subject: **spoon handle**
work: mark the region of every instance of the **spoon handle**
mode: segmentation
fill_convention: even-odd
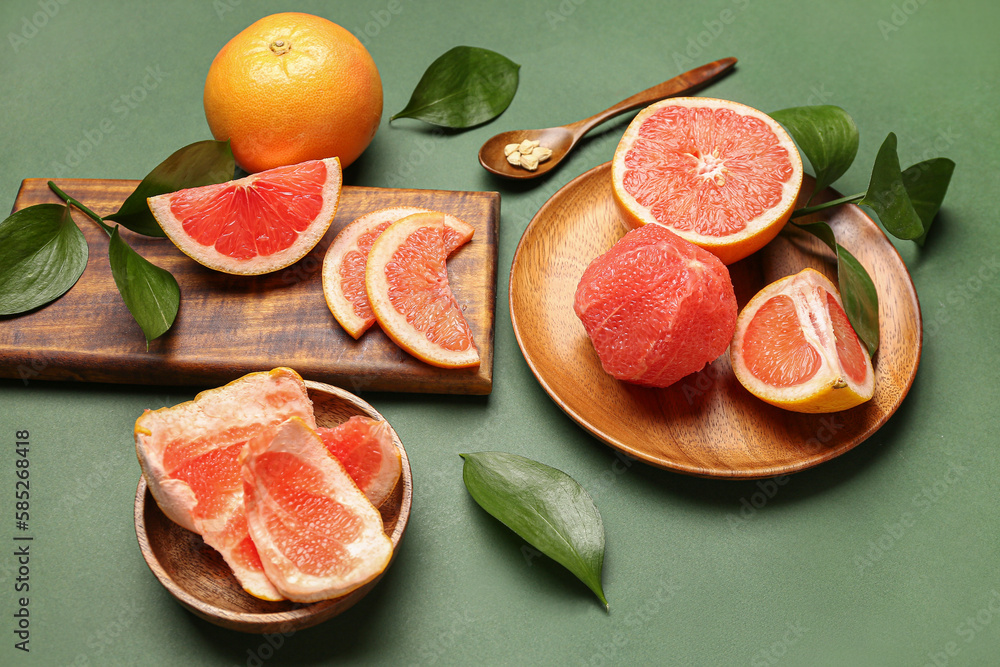
[[[691,70],[650,88],[635,94],[611,107],[588,118],[566,126],[573,131],[578,139],[594,127],[611,118],[626,112],[681,93],[690,92],[710,82],[736,65],[737,59],[730,57],[718,60]]]

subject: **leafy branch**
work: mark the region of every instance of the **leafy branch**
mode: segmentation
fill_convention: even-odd
[[[116,286],[130,312],[143,331],[148,344],[170,329],[179,310],[180,290],[176,280],[169,272],[152,264],[130,247],[120,233],[120,225],[146,236],[165,236],[146,205],[147,197],[232,179],[235,165],[228,142],[201,141],[178,150],[152,170],[115,213],[103,218],[51,181],[47,185],[65,204],[38,204],[19,210],[0,223],[0,315],[21,314],[50,303],[70,290],[84,273],[89,255],[87,241],[71,215],[71,207],[78,208],[109,235],[109,263]],[[118,223],[111,227],[106,220]]]
[[[858,151],[859,133],[853,120],[840,106],[820,105],[779,110],[770,115],[787,129],[811,165],[817,183],[807,206],[794,210],[791,216],[793,224],[819,238],[836,253],[838,264],[838,279],[845,310],[852,325],[872,356],[879,346],[878,297],[873,281],[861,263],[836,241],[832,228],[827,222],[797,223],[796,219],[847,203],[856,202],[890,234],[899,239],[912,240],[922,246],[947,191],[955,165],[951,159],[941,157],[929,159],[901,170],[898,156],[896,135],[890,132],[876,155],[867,191],[809,206],[815,194],[832,184],[851,167]]]

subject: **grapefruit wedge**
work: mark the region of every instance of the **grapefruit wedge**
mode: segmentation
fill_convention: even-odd
[[[248,531],[239,458],[247,440],[293,416],[314,427],[313,407],[302,378],[291,369],[278,368],[268,372],[251,373],[222,387],[201,392],[194,400],[171,407],[144,412],[135,423],[135,437],[137,456],[150,491],[165,515],[176,523],[202,536],[205,543],[219,551],[244,589],[256,597],[269,600],[283,599],[265,574],[259,555]]]
[[[149,208],[165,233],[181,251],[204,266],[230,274],[257,275],[279,270],[301,259],[322,240],[335,215],[342,183],[340,163],[336,157],[272,169],[225,183],[197,187],[148,198]]]
[[[790,216],[801,186],[803,173],[801,159],[791,138],[777,122],[758,110],[735,102],[708,98],[670,98],[643,109],[630,124],[617,147],[612,164],[613,191],[628,223],[634,227],[651,223],[663,225],[689,241],[717,255],[727,265],[754,253],[775,237]]]
[[[339,597],[375,579],[389,565],[393,550],[392,541],[385,535],[381,515],[358,488],[340,463],[330,455],[310,424],[296,416],[279,425],[268,429],[250,440],[242,458],[242,477],[248,526],[268,577],[281,594],[294,602],[308,602]]]
[[[413,214],[431,212],[417,207],[400,206],[373,211],[358,218],[339,232],[325,255],[322,274],[324,295],[329,308],[338,322],[353,338],[358,339],[376,320],[367,296],[365,285],[365,269],[369,252],[376,239],[391,223]],[[471,239],[475,230],[471,225],[449,214],[444,214],[444,234],[445,252],[448,256]]]
[[[368,257],[365,273],[366,291],[375,317],[386,334],[402,348],[414,356],[432,365],[445,368],[478,367],[480,359],[470,328],[451,290],[446,269],[445,216],[437,211],[411,215],[394,222],[375,240]]]
[[[812,413],[831,412],[848,409],[869,400],[874,395],[874,373],[869,355],[851,326],[836,287],[821,273],[807,268],[797,274],[783,278],[767,286],[751,299],[740,314],[730,349],[733,370],[740,383],[754,395],[769,403],[792,411]]]
[[[379,507],[392,492],[402,474],[401,456],[392,438],[392,432],[386,421],[379,421],[356,414],[347,421],[332,428],[321,427],[316,430],[328,452],[340,462],[356,484],[374,506]]]

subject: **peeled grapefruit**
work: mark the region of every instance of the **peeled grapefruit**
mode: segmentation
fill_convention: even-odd
[[[807,268],[797,274],[783,278],[767,286],[751,299],[739,315],[730,351],[733,370],[740,383],[754,395],[771,404],[793,411],[813,413],[845,410],[869,400],[874,395],[874,374],[869,354],[851,326],[836,287],[821,273]]]
[[[406,351],[429,364],[445,368],[478,367],[480,358],[468,324],[451,290],[446,269],[445,228],[444,213],[432,212],[411,215],[394,222],[376,239],[369,253],[365,273],[366,291],[377,321],[388,336]]]
[[[369,52],[351,32],[324,18],[304,13],[286,12],[264,17],[237,34],[218,52],[209,69],[204,88],[204,109],[209,126],[216,140],[230,140],[237,164],[250,173],[309,160],[339,157],[344,168],[354,162],[370,143],[380,123],[384,97],[379,73]]]
[[[627,233],[608,251],[594,260],[584,272],[575,295],[574,310],[583,323],[605,371],[618,379],[646,386],[666,387],[722,355],[732,337],[737,315],[737,303],[728,270],[716,256],[688,242],[659,225],[646,225]]]
[[[268,372],[251,373],[222,387],[201,392],[194,400],[158,410],[144,412],[136,422],[134,432],[138,459],[152,495],[166,516],[176,523],[203,536],[205,543],[219,551],[246,591],[259,598],[275,600],[282,598],[266,576],[256,548],[248,533],[239,458],[247,440],[293,416],[314,427],[313,407],[302,378],[291,369],[278,368]]]
[[[335,215],[342,183],[342,174],[337,157],[272,169],[225,183],[192,188],[148,198],[149,208],[165,233],[182,252],[207,267],[230,274],[257,275],[281,269],[301,259],[322,239]]]
[[[360,217],[345,227],[339,232],[325,255],[322,272],[324,295],[331,312],[344,329],[356,340],[376,321],[365,289],[365,270],[368,254],[377,237],[393,222],[412,214],[431,211],[415,207],[401,206],[374,211]],[[448,256],[472,238],[475,230],[471,225],[449,214],[444,214],[444,229],[445,251]]]
[[[242,476],[248,526],[268,577],[280,593],[294,602],[311,602],[343,595],[375,579],[390,562],[393,550],[392,541],[385,535],[381,515],[358,488],[340,463],[328,453],[320,438],[306,421],[295,417],[268,429],[249,441],[243,457]]]
[[[333,428],[320,427],[316,430],[328,452],[340,462],[353,480],[374,506],[378,507],[388,498],[399,480],[402,472],[401,457],[392,437],[392,432],[387,422],[357,415]]]
[[[727,265],[754,253],[775,237],[790,216],[801,186],[803,172],[801,159],[791,138],[778,123],[760,111],[735,102],[708,98],[670,98],[643,109],[630,124],[617,147],[612,164],[613,192],[628,222],[633,227],[650,223],[662,225],[689,241],[714,253]]]

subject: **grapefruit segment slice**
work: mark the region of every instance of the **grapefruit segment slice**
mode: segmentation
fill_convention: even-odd
[[[584,272],[575,294],[574,309],[584,326],[605,371],[617,379],[651,387],[665,387],[702,368],[725,352],[733,333],[737,314],[737,303],[728,270],[717,257],[658,225],[648,225],[628,232],[608,251],[594,260]]]
[[[268,372],[251,373],[222,387],[201,392],[192,400],[175,406],[144,412],[134,424],[137,456],[151,493],[166,516],[176,523],[203,536],[205,543],[219,551],[244,589],[256,597],[273,600],[282,598],[266,577],[248,532],[244,509],[243,489],[239,459],[246,442],[255,435],[294,416],[314,426],[313,406],[301,377],[291,369],[278,368]]]
[[[368,299],[365,287],[365,269],[369,252],[376,239],[393,222],[413,214],[431,212],[417,207],[401,206],[373,211],[358,218],[339,232],[325,255],[322,272],[324,295],[331,312],[343,328],[355,339],[359,338],[376,320]],[[449,256],[473,237],[475,230],[471,225],[449,214],[444,214],[444,232],[445,254]]]
[[[393,491],[402,473],[401,457],[392,437],[392,432],[387,422],[374,420],[357,414],[345,422],[333,428],[317,428],[316,430],[328,452],[340,462],[353,480],[374,506],[379,507]]]
[[[269,429],[250,440],[243,456],[242,476],[248,526],[268,577],[282,595],[295,602],[311,602],[341,596],[375,579],[388,566],[393,550],[391,540],[385,535],[381,515],[358,488],[340,463],[328,453],[321,439],[307,422],[295,417]]]
[[[613,192],[629,224],[634,227],[650,223],[663,225],[689,241],[715,254],[728,265],[753,253],[774,238],[790,216],[802,184],[803,168],[795,144],[780,124],[758,110],[735,102],[708,98],[672,98],[651,105],[640,112],[626,130],[616,150],[612,164]]]
[[[207,267],[230,274],[257,275],[281,269],[299,260],[315,247],[325,234],[335,215],[342,183],[340,163],[337,157],[275,168],[225,183],[192,188],[153,197],[147,200],[151,211],[165,233],[182,252]]]
[[[445,368],[478,367],[480,358],[468,324],[451,290],[446,269],[446,252],[444,238],[444,214],[437,212],[412,214],[395,222],[376,239],[369,253],[365,273],[366,291],[377,321],[388,336],[406,351],[429,364]]]
[[[844,410],[868,401],[874,395],[874,373],[868,351],[861,343],[849,322],[836,287],[821,273],[807,268],[797,274],[783,278],[769,285],[754,296],[739,315],[730,351],[734,373],[743,386],[754,395],[771,404],[794,411],[814,413]]]

